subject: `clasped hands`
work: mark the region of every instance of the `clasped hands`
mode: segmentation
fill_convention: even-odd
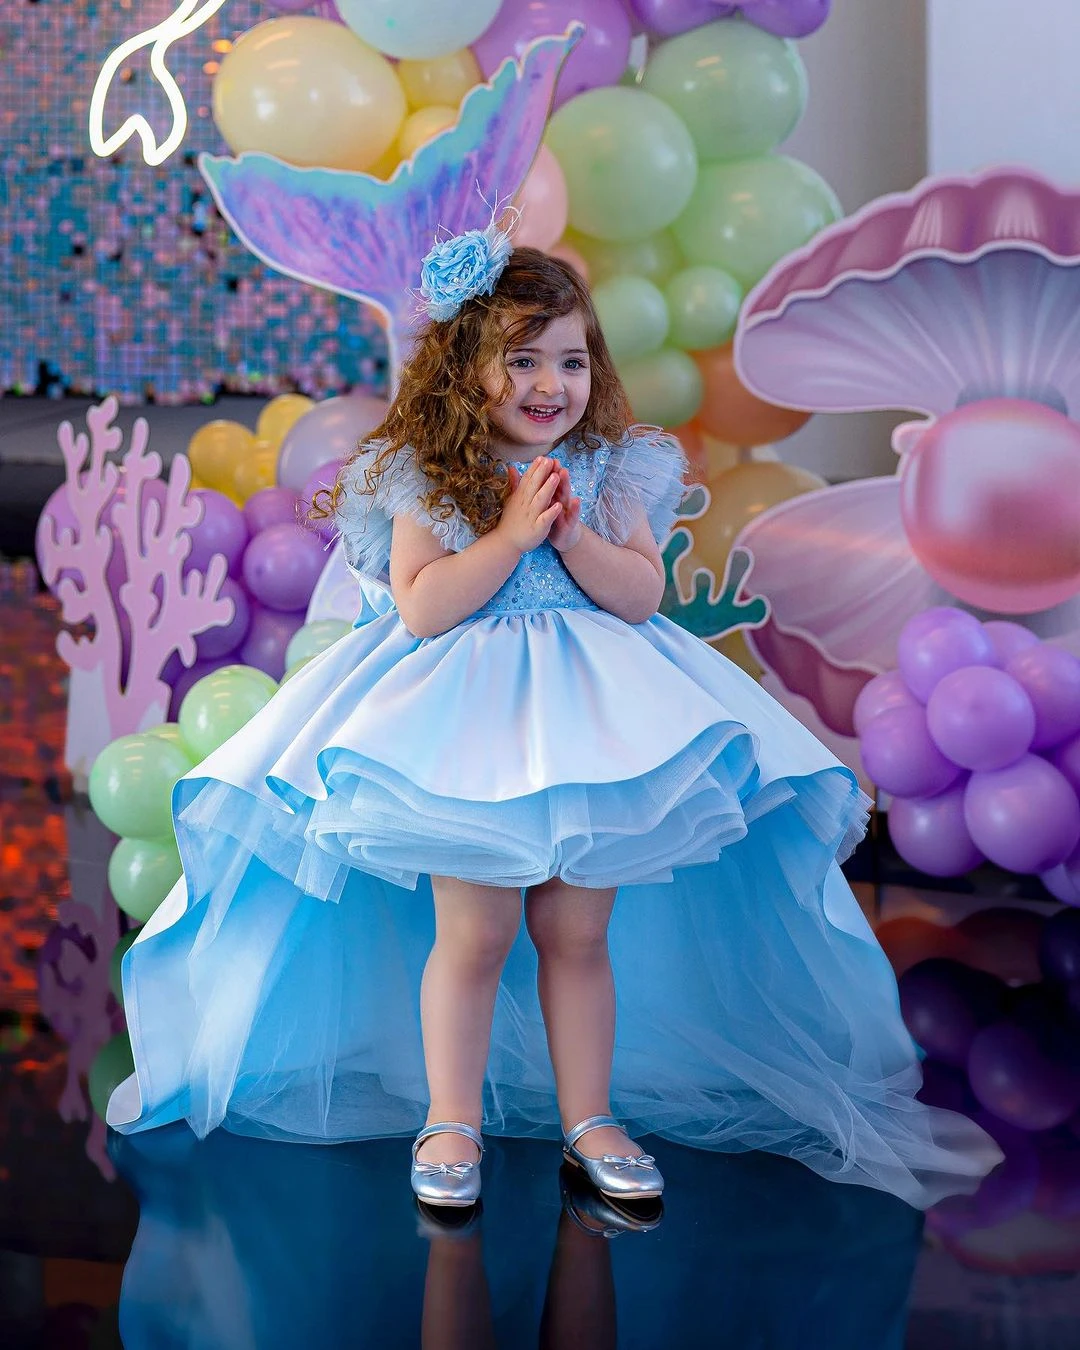
[[[582,534],[581,499],[572,495],[568,470],[551,457],[542,456],[533,460],[525,472],[521,473],[512,465],[507,465],[512,491],[504,506],[497,530],[505,536],[520,553],[529,552],[547,539],[558,552],[565,553],[579,542]]]

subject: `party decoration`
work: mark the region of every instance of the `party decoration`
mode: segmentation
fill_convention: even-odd
[[[297,630],[290,640],[285,653],[286,667],[291,668],[309,660],[326,650],[337,641],[352,631],[352,626],[345,622],[334,620],[322,620],[307,623]]]
[[[414,109],[435,105],[458,107],[463,99],[474,87],[482,82],[483,76],[476,58],[467,47],[429,60],[401,60],[397,67],[397,73],[409,104]]]
[[[755,395],[744,385],[737,372],[733,347],[728,344],[708,351],[695,352],[694,359],[702,377],[702,401],[697,413],[697,420],[704,430],[719,440],[744,447],[771,444],[786,438],[806,424],[810,414],[769,404]]]
[[[985,861],[985,857],[970,835],[964,816],[965,782],[961,781],[951,788],[932,796],[894,797],[888,812],[889,837],[900,856],[922,872],[934,877],[950,877],[964,875]]]
[[[695,529],[697,557],[718,575],[723,573],[727,558],[737,538],[748,522],[779,503],[824,487],[824,480],[810,471],[782,463],[746,461],[709,479],[712,504]]]
[[[143,839],[159,839],[172,835],[171,790],[176,781],[191,769],[194,761],[188,750],[148,733],[121,736],[104,748],[95,760],[89,776],[88,790],[92,808],[104,825],[118,835]]]
[[[964,667],[995,664],[995,654],[992,644],[979,623],[973,616],[959,609],[943,606],[929,609],[912,618],[902,630],[898,644],[898,664],[907,686],[919,701],[925,704],[939,681],[945,676]]]
[[[249,535],[253,536],[269,525],[283,523],[296,523],[298,519],[298,496],[294,489],[284,486],[277,486],[260,490],[244,504],[243,513]]]
[[[973,774],[965,793],[964,818],[973,841],[991,861],[1008,870],[1024,873],[1040,873],[1059,866],[1080,843],[1080,806],[1076,794],[1062,774],[1042,758],[1029,753],[1007,767],[994,771]]]
[[[341,25],[309,16],[289,16],[269,20],[246,32],[223,58],[213,84],[213,117],[232,152],[263,151],[292,164],[362,171],[374,163],[394,142],[406,113],[405,95],[389,61]]]
[[[532,246],[547,252],[560,240],[567,226],[569,204],[566,180],[558,161],[546,145],[542,145],[532,166],[514,202],[521,215],[512,239],[515,246]]]
[[[701,400],[701,377],[691,358],[677,349],[666,347],[647,355],[620,362],[619,372],[636,419],[645,423],[664,426],[676,425],[695,415]]]
[[[171,837],[163,840],[121,839],[110,857],[108,868],[109,887],[119,908],[138,923],[146,923],[182,874],[182,866],[175,842]]]
[[[398,160],[409,159],[423,146],[443,131],[454,126],[458,118],[458,108],[446,105],[430,105],[412,112],[405,120],[397,137],[395,153]]]
[[[729,343],[734,333],[739,310],[743,297],[742,289],[732,276],[717,268],[706,266],[694,266],[677,271],[663,287],[671,324],[670,338],[673,345],[688,351],[699,351],[723,346]]]
[[[998,1118],[1022,1130],[1035,1131],[1052,1129],[1068,1120],[1080,1106],[1080,1078],[1075,1067],[1058,1060],[1043,1048],[1031,1030],[1011,1021],[1003,1020],[981,1030],[973,1039],[967,1065],[972,1088],[981,1103]]]
[[[185,742],[198,759],[202,759],[227,740],[270,700],[277,688],[275,681],[261,671],[231,664],[201,679],[188,693],[180,709],[179,726]]]
[[[277,483],[283,487],[299,492],[315,470],[330,461],[341,461],[354,452],[362,440],[367,437],[384,418],[388,406],[384,400],[360,391],[320,402],[293,425],[283,441],[277,464]]]
[[[255,450],[255,436],[248,428],[232,420],[216,419],[200,427],[190,439],[186,452],[192,471],[205,485],[224,492],[230,490],[236,468]]]
[[[134,1072],[134,1064],[129,1037],[126,1030],[118,1033],[103,1045],[91,1065],[88,1077],[88,1092],[92,1109],[101,1120],[105,1119],[108,1100],[117,1086]]]
[[[865,771],[872,781],[886,792],[904,797],[929,797],[944,791],[959,779],[962,771],[940,751],[930,735],[925,711],[920,707],[910,708],[895,708],[880,714],[868,723],[860,741],[860,751]]]
[[[1062,649],[1035,641],[1009,657],[1005,665],[1006,673],[1018,682],[1032,704],[1035,720],[1032,748],[1038,751],[1052,749],[1080,733],[1080,660]]]
[[[232,617],[225,623],[203,630],[195,639],[197,661],[206,661],[225,656],[237,650],[246,638],[251,620],[251,608],[246,592],[239,582],[232,577],[226,577],[219,592],[219,598],[226,600],[232,605]]]
[[[938,1063],[965,1069],[974,1039],[980,1029],[998,1019],[1005,1005],[1006,987],[1001,980],[952,959],[937,957],[918,962],[900,976],[899,985],[902,1012],[909,1030],[920,1047]]]
[[[605,240],[640,240],[674,222],[691,199],[698,176],[696,150],[686,125],[663,101],[638,88],[618,87],[589,90],[561,107],[551,119],[545,139],[563,169],[570,193],[570,221],[576,230]]]
[[[240,508],[219,492],[206,489],[189,494],[202,507],[201,516],[190,529],[191,545],[186,568],[206,572],[215,556],[224,556],[228,572],[235,572],[248,541],[248,531],[244,515]]]
[[[664,295],[655,285],[641,277],[618,276],[593,287],[593,299],[603,332],[612,356],[617,363],[657,350],[667,337],[670,319]]]
[[[936,745],[950,760],[966,769],[981,771],[1001,769],[1019,759],[1032,745],[1036,725],[1035,710],[1023,687],[1007,673],[987,666],[976,666],[946,674],[932,689],[926,708],[928,729]]]
[[[897,707],[915,707],[918,702],[907,686],[900,671],[889,671],[875,677],[864,685],[855,702],[853,712],[854,731],[859,734],[872,719],[882,713]]]
[[[599,284],[615,276],[629,275],[640,276],[662,287],[685,265],[672,232],[666,229],[640,239],[624,241],[597,239],[570,229],[565,232],[564,243],[580,253],[588,268],[589,274],[594,283]]]
[[[428,61],[451,54],[470,44],[488,29],[500,10],[500,0],[455,0],[454,4],[432,5],[429,0],[335,0],[341,18],[364,42],[389,56],[417,61]],[[540,30],[544,32],[561,31],[565,26],[565,20],[554,27]]]
[[[315,406],[315,401],[301,394],[282,394],[268,401],[258,415],[255,432],[256,439],[275,450],[279,447],[286,434],[296,422]]]
[[[280,524],[267,527],[254,538],[245,551],[242,566],[244,583],[254,598],[269,609],[285,612],[296,611],[307,604],[324,565],[323,545],[318,536],[297,525]]]
[[[632,12],[646,30],[661,36],[679,34],[714,20],[740,14],[749,22],[780,38],[803,38],[815,32],[828,20],[832,0],[745,0],[741,5],[726,3],[721,0],[629,0]]]

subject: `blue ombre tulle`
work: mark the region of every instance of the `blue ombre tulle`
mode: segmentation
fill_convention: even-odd
[[[200,1135],[214,1129],[325,1142],[411,1132],[422,1124],[427,1102],[418,1011],[420,977],[433,934],[430,873],[522,888],[557,874],[577,886],[620,887],[610,933],[619,1004],[612,1107],[632,1128],[698,1147],[786,1152],[833,1179],[877,1186],[920,1206],[974,1185],[1000,1158],[995,1145],[968,1120],[918,1104],[919,1062],[900,1015],[894,978],[837,866],[863,832],[867,803],[854,777],[738,667],[661,616],[633,627],[567,592],[559,558],[545,545],[502,590],[503,601],[437,638],[415,639],[393,611],[371,618],[289,680],[263,712],[176,786],[175,823],[185,874],[124,959],[124,992],[137,1072],[111,1098],[109,1123],[128,1131],[186,1118]],[[535,956],[523,932],[510,956],[498,995],[485,1097],[486,1131],[555,1136],[558,1116],[535,984]],[[535,603],[556,585],[564,588],[557,609]]]

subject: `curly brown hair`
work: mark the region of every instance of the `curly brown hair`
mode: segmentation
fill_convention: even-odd
[[[331,517],[345,497],[344,472],[373,441],[387,442],[365,473],[365,492],[375,493],[380,477],[390,469],[398,454],[408,447],[432,487],[423,500],[425,508],[438,519],[448,519],[456,506],[478,536],[494,528],[510,490],[508,478],[491,452],[492,430],[490,412],[512,394],[513,387],[504,367],[507,353],[539,335],[549,322],[578,312],[583,318],[591,369],[591,391],[583,416],[570,434],[580,449],[594,450],[623,438],[632,420],[628,398],[618,377],[586,284],[569,265],[536,249],[524,246],[513,251],[491,295],[469,299],[451,320],[427,323],[418,334],[411,355],[402,367],[398,389],[386,418],[345,463],[332,490],[317,493],[310,512],[313,520]],[[492,399],[483,386],[486,372],[502,370],[505,383],[498,399]]]

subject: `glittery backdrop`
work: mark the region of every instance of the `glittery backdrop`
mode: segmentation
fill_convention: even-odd
[[[150,397],[163,402],[192,401],[222,391],[272,393],[295,387],[312,394],[379,382],[386,347],[375,319],[354,304],[273,273],[246,252],[218,215],[194,163],[199,150],[226,151],[209,113],[212,75],[229,41],[275,12],[257,0],[230,0],[209,23],[170,48],[166,61],[184,93],[191,124],[182,147],[159,168],[145,165],[136,139],[106,162],[92,155],[87,130],[89,101],[100,66],[119,43],[159,22],[176,7],[171,0],[0,0],[0,392],[116,393],[127,402]],[[106,134],[133,112],[143,112],[163,140],[172,118],[164,95],[150,73],[148,48],[132,55],[107,99]]]

